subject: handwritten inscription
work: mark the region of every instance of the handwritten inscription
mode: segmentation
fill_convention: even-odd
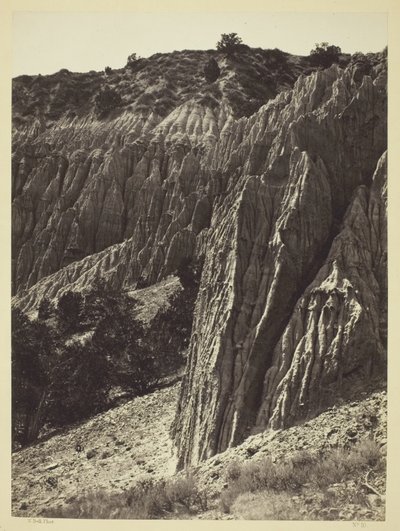
[[[29,518],[28,521],[28,523],[33,524],[53,524],[54,522],[53,520],[45,518]]]

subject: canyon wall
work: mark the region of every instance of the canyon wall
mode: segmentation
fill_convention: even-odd
[[[37,308],[43,297],[55,298],[67,290],[88,288],[95,279],[117,290],[155,282],[174,272],[184,258],[203,257],[204,263],[187,363],[174,429],[179,466],[192,465],[243,440],[252,430],[283,428],[311,414],[352,387],[354,381],[364,382],[385,369],[387,284],[386,275],[386,68],[383,59],[365,74],[355,64],[343,69],[336,65],[298,77],[292,89],[283,90],[249,117],[236,118],[224,91],[229,75],[218,80],[222,97],[217,106],[190,100],[178,104],[166,117],[154,112],[132,112],[128,109],[104,121],[91,114],[60,118],[48,127],[40,116],[15,130],[13,160],[13,260],[14,304],[27,311]]]
[[[337,400],[355,380],[366,382],[385,368],[386,318],[386,102],[384,78],[365,76],[359,84],[355,83],[350,70],[343,72],[333,68],[298,80],[292,92],[283,94],[247,121],[242,143],[238,151],[240,173],[228,184],[228,192],[213,210],[212,229],[205,254],[206,258],[196,311],[187,371],[182,386],[179,410],[174,427],[180,466],[193,464],[240,442],[255,429],[286,427],[316,411],[325,404]]]

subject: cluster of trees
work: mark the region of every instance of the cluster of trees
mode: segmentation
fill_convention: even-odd
[[[314,49],[311,50],[310,55],[310,63],[316,66],[321,66],[326,68],[339,61],[339,57],[341,53],[341,48],[337,46],[328,44],[327,42],[323,42],[315,45]]]
[[[331,66],[334,62],[338,62],[341,52],[341,48],[323,41],[321,44],[316,44],[310,53],[310,63],[317,66],[327,67]],[[220,39],[217,44],[217,50],[225,53],[228,58],[249,48],[247,45],[243,44],[242,39],[235,33],[231,33],[227,34],[222,34]],[[285,54],[279,50],[275,48],[276,58],[277,61],[286,61]]]
[[[198,290],[200,265],[186,262],[177,270],[183,287],[170,299],[168,307],[160,309],[151,322],[145,326],[137,317],[138,303],[128,295],[120,292],[105,291],[99,283],[85,296],[77,292],[67,291],[59,300],[56,307],[46,299],[41,302],[37,320],[31,320],[19,310],[12,310],[12,383],[13,439],[14,447],[23,446],[34,441],[45,424],[49,427],[60,427],[86,418],[111,406],[110,390],[117,387],[132,396],[141,395],[156,387],[165,376],[172,374],[183,365],[191,331],[194,305]]]

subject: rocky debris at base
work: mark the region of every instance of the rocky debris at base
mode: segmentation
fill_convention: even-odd
[[[170,426],[175,410],[178,384],[171,387],[140,397],[106,412],[99,414],[82,424],[66,429],[63,433],[12,454],[12,515],[17,516],[37,516],[51,506],[67,504],[86,492],[105,489],[110,492],[123,491],[140,479],[151,477],[164,477],[174,473],[174,465],[171,461],[172,444],[169,435]]]
[[[335,448],[345,448],[366,437],[372,437],[383,448],[386,441],[387,425],[386,409],[387,405],[387,396],[385,391],[378,391],[360,399],[330,408],[316,417],[298,425],[284,430],[266,431],[250,436],[239,446],[230,449],[209,459],[194,469],[196,473],[201,475],[203,481],[208,483],[207,487],[221,490],[223,479],[223,473],[229,463],[236,461],[256,460],[268,456],[272,457],[273,461],[278,461],[291,455],[301,450],[307,450],[317,453],[323,453]]]
[[[382,450],[382,454],[386,457],[387,417],[386,411],[387,400],[386,391],[376,391],[370,395],[329,409],[313,419],[285,430],[267,431],[251,436],[242,444],[215,456],[196,467],[193,471],[199,483],[216,500],[227,485],[227,471],[232,464],[238,464],[270,457],[275,462],[286,459],[301,450],[306,450],[321,456],[336,448],[350,448],[354,443],[370,437],[376,441]],[[307,489],[294,500],[308,518],[324,520],[384,520],[385,508],[386,479],[384,474],[371,476],[369,483],[383,496],[369,494],[370,508],[366,509],[344,502],[361,490],[365,492],[364,477],[355,478],[351,481],[331,485],[331,494],[340,499],[341,493],[343,500],[341,506],[336,510],[324,507],[324,496],[320,493]]]
[[[176,464],[172,458],[173,447],[170,437],[170,426],[174,416],[179,384],[136,399],[97,416],[52,438],[13,454],[13,479],[12,504],[14,516],[40,516],[45,509],[66,505],[89,491],[104,490],[113,493],[126,490],[143,478],[167,478],[174,474]],[[241,517],[236,514],[225,514],[219,506],[219,496],[226,486],[227,470],[232,463],[244,463],[268,457],[277,462],[303,449],[323,455],[333,448],[345,448],[366,437],[373,437],[385,454],[386,432],[386,391],[377,391],[367,396],[331,408],[311,420],[285,430],[264,432],[251,436],[242,444],[213,457],[191,470],[202,489],[206,491],[210,500],[210,509],[189,518],[205,520],[231,520]],[[385,505],[384,500],[386,477],[371,475],[369,482],[382,496],[367,492],[371,508],[365,509],[353,504],[343,504],[337,509],[323,507],[323,494],[304,488],[302,494],[292,500],[304,513],[305,519],[340,520],[380,520],[384,518]],[[340,499],[340,494],[360,490],[364,477],[331,485],[331,494]],[[81,452],[76,451],[76,444],[80,444]]]

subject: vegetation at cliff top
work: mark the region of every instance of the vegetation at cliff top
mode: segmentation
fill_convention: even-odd
[[[107,86],[106,86],[100,90],[96,96],[95,99],[96,110],[99,117],[103,117],[107,115],[111,111],[115,109],[120,105],[122,101],[121,97],[117,91]]]
[[[99,94],[112,94],[112,108],[117,110],[111,116],[117,115],[125,110],[142,113],[154,112],[164,117],[182,103],[191,100],[213,107],[224,101],[231,106],[236,117],[249,116],[279,92],[292,87],[300,74],[307,75],[319,68],[323,68],[337,60],[342,67],[350,62],[350,56],[338,53],[339,48],[325,43],[316,47],[308,57],[293,56],[277,49],[250,48],[239,41],[239,37],[229,34],[218,43],[222,50],[193,51],[187,50],[155,54],[147,58],[138,58],[134,53],[130,55],[126,66],[119,69],[106,68],[105,72],[72,73],[64,69],[52,75],[20,76],[13,79],[13,119],[16,126],[30,125],[32,116],[42,116],[49,124],[63,116],[69,118],[80,117],[97,112],[100,119],[108,119],[110,107],[104,112],[97,107],[102,105]],[[380,54],[366,54],[367,61],[372,65],[378,63]],[[215,66],[212,74],[204,72],[212,58],[217,63],[219,74]],[[109,107],[110,98],[101,96],[101,100]]]
[[[239,52],[243,50],[245,46],[242,42],[242,39],[235,33],[231,33],[229,34],[222,34],[220,40],[217,44],[217,50],[225,53],[229,56],[234,56],[235,52]]]
[[[311,63],[318,66],[327,67],[331,66],[335,62],[338,64],[341,52],[341,48],[334,45],[330,45],[326,42],[321,42],[323,43],[318,44],[311,50],[310,55],[310,59]]]

